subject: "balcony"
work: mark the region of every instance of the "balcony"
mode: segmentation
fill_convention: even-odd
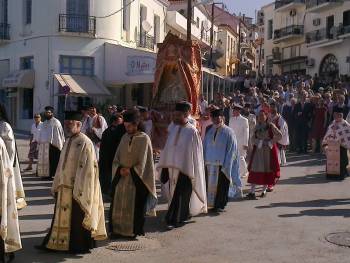
[[[288,11],[292,9],[294,9],[301,6],[305,5],[305,0],[276,0],[275,3],[275,9],[277,12],[281,12]]]
[[[344,41],[344,38],[350,37],[350,25],[342,26],[344,25],[339,25],[328,30],[324,28],[306,33],[306,42],[308,45],[308,47],[323,47],[333,45],[340,43]]]
[[[137,43],[137,47],[143,48],[154,51],[155,43],[155,39],[154,37],[147,34],[145,34],[141,33],[138,38]]]
[[[96,32],[96,17],[90,16],[81,15],[67,14],[60,14],[59,17],[59,32],[65,33],[82,34],[93,36],[95,36]]]
[[[9,40],[10,40],[9,29],[10,29],[10,25],[5,23],[0,23],[0,42],[5,42]]]
[[[306,0],[306,11],[309,12],[313,12],[315,13],[329,10],[331,8],[341,5],[343,2],[343,0]]]
[[[284,28],[279,29],[274,31],[274,42],[275,44],[285,41],[297,38],[303,37],[304,33],[304,26],[302,25],[291,25]]]

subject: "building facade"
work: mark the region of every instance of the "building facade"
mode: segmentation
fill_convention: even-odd
[[[306,35],[308,62],[308,74],[312,76],[317,75],[327,80],[337,78],[339,78],[344,75],[350,76],[350,1],[306,1],[306,12],[307,16],[306,21],[308,28]]]
[[[136,104],[147,105],[150,99],[154,73],[156,54],[156,44],[163,41],[166,33],[164,23],[168,4],[167,0],[106,0],[102,2],[95,0],[59,0],[55,1],[37,0],[0,0],[0,17],[1,21],[0,32],[0,76],[1,84],[0,99],[7,107],[11,115],[11,120],[17,129],[29,130],[34,113],[41,112],[46,105],[53,105],[59,115],[66,109],[75,109],[90,102],[99,103],[111,101],[125,105]]]
[[[265,55],[264,63],[265,65],[265,74],[269,75],[276,74],[285,74],[292,73],[307,74],[312,76],[316,75],[328,80],[337,79],[350,74],[350,2],[342,0],[279,0],[263,7],[261,11],[264,15],[264,43],[263,47]]]

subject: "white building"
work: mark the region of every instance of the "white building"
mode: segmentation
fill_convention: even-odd
[[[350,76],[350,1],[343,1],[335,0],[333,1],[306,1],[306,13],[307,11],[306,22],[308,28],[306,35],[308,62],[308,72],[312,77],[316,74],[323,78],[336,78],[342,75],[346,75]]]
[[[264,15],[264,23],[265,33],[264,37],[265,69],[265,74],[278,74],[295,73],[306,74],[306,62],[307,60],[305,38],[305,0],[278,0],[261,8]]]
[[[156,54],[156,43],[162,42],[165,36],[165,18],[168,4],[168,0],[57,0],[53,1],[41,0],[0,0],[0,78],[2,86],[0,94],[0,100],[5,103],[11,115],[11,119],[17,129],[29,130],[33,114],[42,111],[45,106],[50,105],[54,106],[59,114],[65,109],[76,109],[80,106],[92,102],[96,103],[108,100],[112,102],[125,105],[149,103],[154,73]],[[106,99],[99,99],[101,95]]]

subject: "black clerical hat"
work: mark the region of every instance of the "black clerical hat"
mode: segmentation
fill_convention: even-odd
[[[126,110],[128,111],[124,112],[123,116],[124,122],[132,123],[139,122],[140,120],[140,114],[138,110]]]
[[[69,120],[80,121],[82,120],[82,116],[80,112],[76,111],[66,111],[65,114],[65,120]]]
[[[222,109],[218,108],[213,108],[215,109],[212,109],[210,113],[212,117],[215,117],[224,116],[224,111]]]
[[[45,111],[49,111],[53,112],[54,110],[55,109],[51,106],[47,106],[43,109],[45,109]]]
[[[333,113],[344,113],[344,109],[340,107],[336,106],[333,108]]]
[[[175,111],[186,112],[187,112],[191,110],[191,105],[192,107],[191,103],[190,103],[186,101],[182,101],[184,102],[180,102],[176,103],[175,107]]]

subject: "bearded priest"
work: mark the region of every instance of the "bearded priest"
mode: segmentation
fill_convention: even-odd
[[[169,125],[168,132],[169,132],[166,144],[160,155],[160,159],[157,168],[160,175],[160,179],[162,183],[168,191],[167,193],[169,202],[169,208],[166,217],[166,222],[169,229],[183,225],[187,221],[193,216],[203,213],[207,213],[207,205],[205,183],[203,148],[200,135],[196,128],[190,123],[189,119],[191,108],[191,104],[187,102],[181,102],[176,104],[175,111],[173,115],[173,123]]]
[[[112,238],[126,237],[133,238],[139,235],[144,235],[145,214],[155,216],[155,207],[157,203],[157,196],[155,182],[155,172],[153,160],[153,153],[151,141],[148,135],[144,133],[140,114],[138,110],[128,110],[123,114],[124,118],[124,125],[127,133],[122,138],[114,158],[113,165],[112,199],[109,221],[109,228]]]
[[[66,112],[64,124],[67,139],[61,153],[59,162],[52,188],[52,193],[56,199],[55,211],[52,223],[51,228],[42,245],[38,249],[46,249],[58,251],[66,251],[72,253],[88,253],[95,245],[95,240],[102,240],[107,238],[105,224],[104,209],[99,180],[98,167],[93,144],[91,140],[81,132],[81,115],[77,112]]]

